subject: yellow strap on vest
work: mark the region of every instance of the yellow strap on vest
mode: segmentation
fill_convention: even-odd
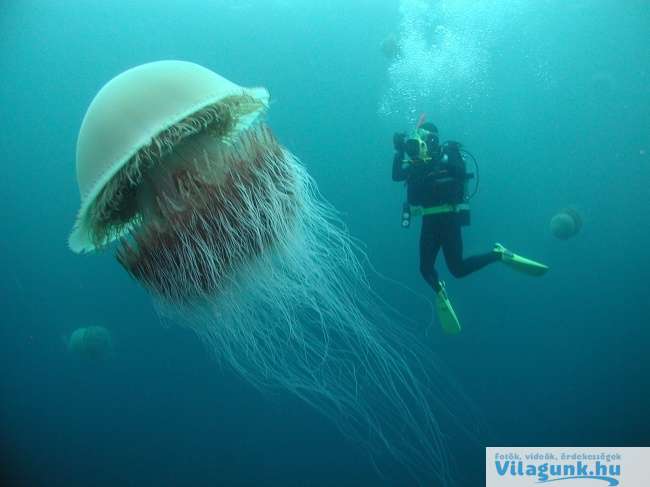
[[[463,211],[469,211],[470,208],[468,203],[461,204],[447,204],[433,207],[429,207],[413,206],[410,207],[412,216],[423,216],[446,213],[451,213]]]

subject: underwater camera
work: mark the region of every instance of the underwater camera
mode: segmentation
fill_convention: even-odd
[[[427,151],[426,143],[422,140],[418,138],[410,138],[405,141],[405,151],[408,156],[412,159],[419,158],[423,152]]]

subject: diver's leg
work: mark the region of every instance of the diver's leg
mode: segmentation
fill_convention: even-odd
[[[424,216],[420,242],[420,271],[427,282],[432,286],[435,291],[435,308],[437,317],[444,333],[449,334],[458,334],[461,330],[461,326],[447,293],[444,282],[439,281],[438,275],[434,266],[436,257],[443,243],[445,228],[445,220],[439,216],[433,216],[429,217]]]
[[[465,258],[463,258],[463,243],[461,229],[461,225],[456,221],[450,221],[444,228],[441,234],[443,252],[449,270],[452,275],[457,278],[461,278],[482,268],[493,262],[500,261],[500,255],[496,252],[492,251],[488,253]]]
[[[423,216],[420,237],[420,273],[427,283],[437,292],[440,290],[440,286],[437,272],[435,269],[435,261],[441,247],[440,234],[434,219],[430,217]]]
[[[517,271],[523,273],[533,276],[543,276],[550,268],[546,265],[535,261],[512,252],[499,243],[496,243],[493,252],[499,255],[501,261],[505,264]]]

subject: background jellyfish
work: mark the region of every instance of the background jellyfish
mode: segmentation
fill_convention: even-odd
[[[266,89],[245,89],[198,65],[178,61],[161,61],[129,69],[106,84],[92,101],[81,126],[77,148],[77,172],[82,204],[69,244],[75,252],[93,251],[117,240],[117,258],[122,267],[152,294],[159,312],[195,330],[212,354],[259,388],[288,389],[336,422],[343,432],[366,444],[373,454],[389,453],[419,478],[434,477],[449,482],[448,456],[444,447],[438,414],[449,414],[445,405],[459,398],[452,387],[442,387],[439,371],[408,329],[369,289],[359,254],[333,209],[318,195],[315,184],[297,159],[280,145],[262,119],[270,98]]]
[[[566,240],[576,235],[582,229],[582,219],[576,210],[569,208],[565,208],[554,215],[550,222],[550,231],[555,237],[561,240]]]
[[[113,349],[113,344],[111,336],[108,330],[101,326],[90,326],[76,329],[65,341],[69,351],[84,359],[101,361],[109,357]]]
[[[396,58],[400,56],[400,49],[398,41],[394,34],[390,34],[381,42],[380,47],[381,51],[385,58],[391,61],[395,60]]]

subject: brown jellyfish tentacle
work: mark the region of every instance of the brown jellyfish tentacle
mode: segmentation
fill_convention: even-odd
[[[118,259],[131,274],[144,281],[151,290],[168,297],[179,296],[183,300],[206,297],[220,288],[219,283],[227,274],[269,248],[277,239],[276,225],[272,225],[272,215],[279,215],[289,220],[294,217],[287,199],[277,196],[292,191],[278,185],[291,186],[289,171],[278,168],[273,154],[279,154],[277,144],[266,127],[259,126],[239,135],[236,144],[225,144],[200,134],[181,142],[178,149],[159,165],[157,171],[148,171],[141,176],[140,205],[143,222],[136,248],[129,245],[118,251]]]

